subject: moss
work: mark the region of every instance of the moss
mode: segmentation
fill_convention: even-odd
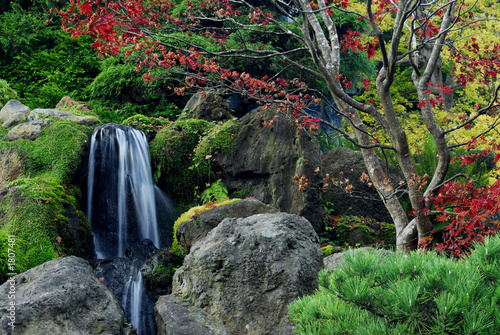
[[[16,273],[20,273],[45,262],[66,255],[83,255],[92,237],[90,225],[81,211],[77,209],[78,200],[75,196],[80,194],[74,194],[75,188],[64,187],[57,179],[42,177],[35,178],[19,178],[10,184],[9,193],[0,199],[0,231],[16,237]],[[2,266],[0,276],[4,281],[6,272],[6,268]]]
[[[8,129],[0,129],[0,147],[16,147],[21,154],[23,170],[19,178],[11,182],[0,198],[0,237],[7,235],[16,235],[16,274],[62,255],[82,255],[91,238],[90,224],[78,208],[78,204],[81,193],[77,187],[71,184],[74,174],[80,162],[91,128],[68,121],[53,120],[49,126],[44,129],[36,141],[19,140],[11,142],[6,139]],[[0,279],[5,280],[6,269],[0,259]]]
[[[218,154],[228,154],[234,150],[236,137],[239,129],[239,125],[235,118],[226,122],[212,123],[203,120],[189,119],[187,120],[177,121],[163,128],[158,134],[150,147],[155,179],[159,183],[169,189],[178,202],[180,206],[186,208],[188,204],[192,204],[195,197],[193,190],[204,188],[209,180],[213,179],[216,166],[214,157]]]
[[[193,161],[193,167],[197,169],[198,173],[209,177],[214,170],[214,160],[213,156],[219,154],[229,154],[233,152],[235,145],[235,139],[240,127],[235,118],[225,122],[220,122],[212,126],[201,139],[194,152]]]
[[[148,140],[153,140],[158,132],[165,126],[171,124],[172,122],[165,118],[161,116],[157,117],[148,117],[142,114],[138,114],[130,117],[124,120],[122,124],[127,126],[132,127],[144,132]]]
[[[157,135],[150,146],[150,150],[155,180],[169,189],[179,204],[191,203],[193,196],[193,190],[198,186],[204,185],[202,180],[196,170],[191,169],[193,151],[204,134],[206,130],[210,127],[210,123],[203,120],[189,119],[191,120],[177,121],[163,128]]]
[[[242,199],[226,199],[219,202],[207,203],[203,205],[193,207],[184,213],[175,221],[173,229],[174,230],[173,234],[172,253],[178,256],[185,256],[186,253],[187,255],[187,251],[181,246],[179,244],[176,236],[178,227],[183,223],[204,212],[214,208],[232,203]]]

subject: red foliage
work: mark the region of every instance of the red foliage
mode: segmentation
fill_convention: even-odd
[[[498,181],[488,188],[477,189],[470,183],[464,185],[452,182],[447,183],[439,192],[434,201],[437,210],[442,213],[435,218],[439,222],[445,222],[449,224],[442,230],[434,230],[430,236],[421,241],[420,246],[427,249],[434,248],[437,252],[459,257],[467,253],[472,247],[474,242],[479,242],[483,241],[485,236],[495,234],[500,228],[500,223],[490,218],[500,210],[500,181]],[[433,241],[439,239],[442,241],[433,246]]]

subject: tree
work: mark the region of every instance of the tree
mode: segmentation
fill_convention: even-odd
[[[272,66],[283,65],[283,71],[293,68],[308,77],[321,78],[344,117],[348,120],[357,138],[351,139],[343,129],[336,129],[361,148],[369,177],[385,204],[395,223],[398,249],[408,250],[416,247],[417,241],[428,235],[433,227],[429,215],[433,199],[444,184],[451,158],[450,147],[468,143],[450,143],[451,134],[458,130],[471,127],[484,115],[494,116],[493,120],[481,134],[469,134],[475,139],[494,129],[497,123],[499,85],[495,83],[500,66],[497,43],[489,43],[481,48],[474,38],[462,39],[467,34],[478,35],[484,22],[492,18],[487,6],[498,6],[492,3],[464,0],[426,2],[419,0],[368,0],[364,3],[351,0],[320,1],[294,0],[208,0],[199,2],[163,0],[138,1],[105,0],[86,1],[74,0],[66,11],[58,11],[63,18],[63,28],[75,37],[86,33],[96,39],[93,45],[102,56],[113,56],[123,52],[128,60],[137,62],[137,68],[147,82],[159,77],[159,69],[170,76],[182,75],[184,79],[175,90],[180,95],[190,88],[206,89],[212,87],[222,93],[239,93],[257,100],[268,107],[272,103],[295,119],[300,126],[318,130],[317,120],[306,115],[301,109],[321,95],[297,78],[288,80],[280,71],[259,79],[224,67],[225,60],[239,58],[248,60],[267,59]],[[432,176],[418,176],[402,118],[391,92],[400,64],[411,67],[411,82],[418,97],[418,104],[407,111],[418,116],[436,145],[438,164]],[[461,118],[451,126],[446,126],[435,116],[443,109],[444,97],[453,91],[443,79],[443,56],[449,51],[455,70],[447,73],[464,87],[473,82],[480,82],[484,91],[492,93],[485,105],[476,107],[470,114],[449,116]],[[347,93],[354,80],[341,74],[341,53],[347,49],[366,53],[368,58],[377,61],[378,71],[374,84],[364,74],[361,88],[374,85],[378,101],[359,101]],[[376,149],[394,152],[405,180],[401,182],[408,192],[414,218],[409,220],[376,153]],[[362,21],[368,21],[371,30],[366,34],[349,30],[340,36],[337,21],[347,13],[355,15]],[[298,41],[293,48],[271,48],[246,41],[271,37]],[[365,116],[370,116],[385,135],[386,140],[379,139]],[[201,37],[212,42],[209,47],[199,41]]]

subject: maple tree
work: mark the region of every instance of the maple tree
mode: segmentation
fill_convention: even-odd
[[[381,197],[395,224],[398,249],[410,250],[434,229],[429,217],[435,198],[447,183],[446,176],[452,156],[450,149],[468,144],[470,139],[477,139],[495,129],[498,122],[498,75],[500,71],[499,42],[478,43],[477,38],[464,36],[478,36],[485,23],[495,18],[486,10],[495,3],[465,0],[424,2],[419,0],[327,0],[310,2],[305,0],[207,0],[198,2],[163,0],[140,1],[136,0],[72,0],[68,9],[59,11],[63,19],[63,28],[73,36],[88,35],[96,39],[92,46],[103,56],[115,56],[121,53],[130,61],[136,62],[136,68],[147,82],[168,74],[182,76],[183,80],[173,90],[180,95],[190,89],[215,89],[224,94],[237,93],[258,101],[270,111],[271,104],[280,112],[287,113],[302,127],[317,131],[320,121],[335,129],[361,148],[370,181]],[[404,111],[417,119],[436,145],[437,165],[432,175],[418,176],[403,114],[394,97],[393,87],[402,65],[406,66],[409,82],[418,100]],[[347,119],[355,135],[354,139],[344,130],[308,115],[302,110],[310,103],[319,101],[322,92],[312,89],[299,78],[287,78],[283,73],[292,68],[309,77],[320,78],[343,116]],[[378,72],[374,79],[360,72],[360,89],[370,91],[376,98],[354,97],[348,93],[354,79],[340,72],[342,51],[363,52],[367,58],[377,62]],[[392,186],[384,165],[376,154],[376,150],[393,151],[405,179],[399,184],[405,186],[411,203],[413,219],[409,220]],[[281,71],[257,79],[248,73],[224,67],[228,59],[240,58],[248,61],[261,59],[283,66]],[[474,94],[481,95],[482,103],[470,104],[460,113],[451,110],[445,100],[455,90],[454,81],[463,86],[476,85]],[[355,15],[371,27],[365,33],[350,30],[340,35],[337,23],[339,17],[346,14]],[[284,42],[278,49],[254,42],[267,36],[299,42],[289,49]],[[472,130],[479,121],[488,123],[477,133],[467,133],[467,140],[452,140],[454,132]],[[444,79],[443,58],[453,67]],[[452,122],[442,118],[443,110]]]

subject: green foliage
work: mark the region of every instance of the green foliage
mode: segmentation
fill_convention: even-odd
[[[114,111],[114,116],[110,115],[110,120],[105,122],[120,122],[124,119],[138,114],[142,114],[151,117],[160,117],[172,119],[176,119],[180,113],[179,109],[167,99],[167,93],[169,84],[160,80],[151,82],[145,82],[143,78],[137,73],[134,62],[125,62],[123,58],[108,58],[101,62],[101,71],[95,78],[85,91],[89,97],[89,104],[93,106],[96,105],[105,110],[107,108]]]
[[[472,164],[467,164],[462,166],[460,160],[450,164],[446,177],[447,179],[460,174],[467,176],[456,179],[455,181],[463,183],[469,181],[469,178],[474,180],[475,187],[487,187],[489,178],[488,171],[494,168],[493,157],[483,159],[478,159]],[[436,145],[429,134],[428,137],[419,153],[414,156],[415,166],[419,175],[422,176],[427,174],[431,177],[437,166]],[[452,157],[462,155],[466,153],[466,149],[460,148],[452,151]]]
[[[289,307],[291,321],[295,323],[295,333],[300,334],[460,334],[496,334],[500,328],[500,290],[498,286],[500,271],[498,265],[500,261],[500,236],[487,238],[484,244],[476,244],[476,248],[469,257],[458,261],[438,255],[434,252],[423,253],[416,251],[407,255],[397,254],[382,255],[379,251],[360,251],[354,256],[348,252],[342,266],[330,273],[326,270],[322,270],[319,275],[319,289],[314,295],[303,297],[293,302]]]
[[[242,199],[226,199],[218,202],[212,202],[190,208],[189,210],[185,212],[174,222],[173,233],[173,237],[174,237],[171,249],[171,252],[175,255],[183,257],[189,252],[180,245],[177,239],[177,228],[183,223],[191,219],[193,219],[198,215],[213,208],[225,205],[241,200]]]
[[[68,95],[76,99],[84,98],[81,93],[97,74],[98,68],[98,61],[95,54],[90,45],[91,37],[81,37],[74,39],[60,29],[60,22],[50,24],[46,22],[47,17],[35,9],[23,10],[18,6],[13,6],[13,9],[0,15],[0,77],[8,79],[13,89],[17,91],[25,104],[32,108],[53,108],[63,96]]]
[[[149,141],[150,140],[154,139],[158,131],[159,131],[166,125],[174,123],[162,117],[161,116],[157,118],[153,117],[148,117],[141,114],[137,114],[124,120],[123,123],[124,125],[135,128],[144,132]]]
[[[228,198],[228,192],[227,188],[223,184],[221,179],[220,179],[215,182],[211,184],[208,188],[203,191],[201,195],[201,199],[203,203],[214,202],[218,202],[222,201],[227,198]]]
[[[9,100],[18,98],[17,92],[11,88],[7,82],[6,80],[0,79],[0,108],[2,108]]]
[[[348,216],[327,214],[325,218],[325,232],[321,234],[321,239],[322,247],[327,247],[328,245],[337,246],[355,246],[351,240],[351,234],[356,231],[360,231],[363,236],[363,245],[378,245],[386,247],[395,246],[395,233],[394,224],[392,224],[381,222],[377,222],[373,219],[355,216]]]

